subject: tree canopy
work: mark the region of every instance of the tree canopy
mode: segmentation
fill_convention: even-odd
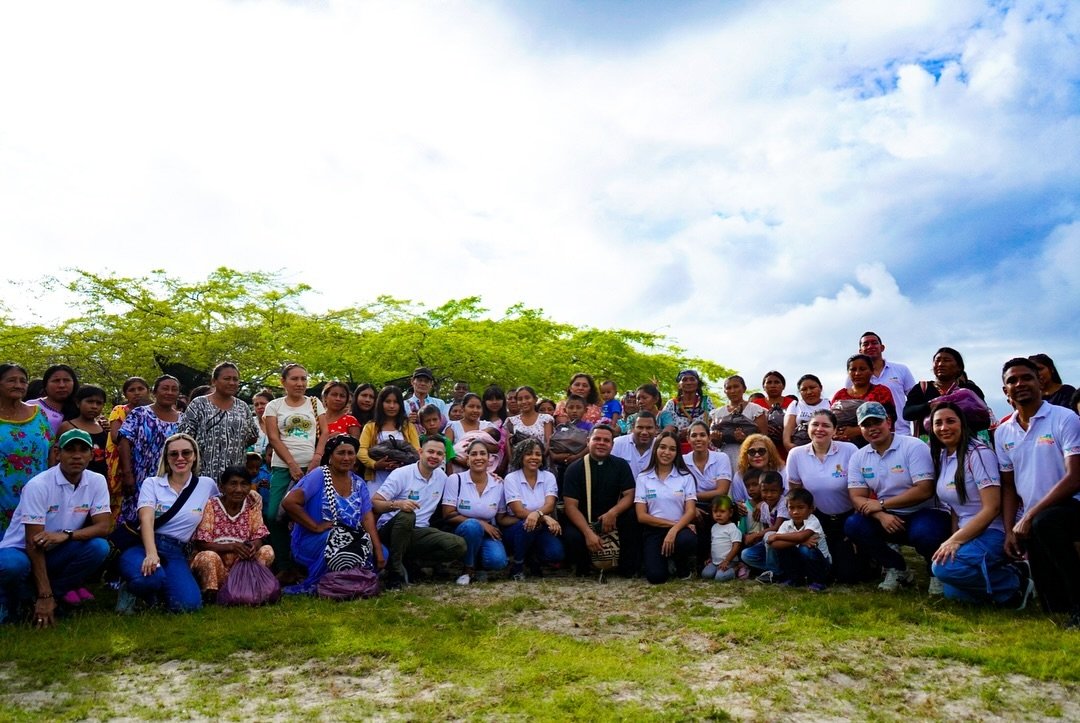
[[[560,395],[574,372],[588,372],[600,380],[613,379],[622,391],[653,379],[670,395],[678,370],[690,366],[714,381],[732,372],[713,362],[688,356],[663,335],[626,329],[603,330],[552,321],[542,311],[516,304],[499,315],[490,314],[478,295],[452,300],[435,308],[384,295],[365,305],[313,314],[303,307],[302,297],[312,289],[304,284],[285,284],[278,273],[242,272],[222,267],[200,281],[190,283],[160,269],[136,278],[76,271],[74,279],[61,285],[78,299],[72,316],[53,328],[37,325],[17,325],[0,316],[0,356],[26,366],[34,377],[50,364],[65,363],[76,369],[83,383],[94,383],[115,393],[129,375],[154,378],[167,369],[188,368],[202,380],[217,362],[229,359],[238,365],[248,393],[263,385],[276,386],[283,361],[302,362],[314,381],[340,379],[354,385],[368,380],[377,386],[408,376],[416,366],[430,366],[440,384],[463,379],[476,390],[490,383],[512,386],[529,383],[543,395]]]

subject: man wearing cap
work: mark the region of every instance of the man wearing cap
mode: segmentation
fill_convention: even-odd
[[[902,584],[913,584],[914,578],[897,546],[903,544],[911,545],[929,564],[933,554],[952,531],[949,513],[935,507],[935,474],[929,447],[918,438],[894,434],[886,409],[878,401],[861,404],[856,413],[857,421],[868,444],[853,454],[848,464],[848,489],[855,511],[845,522],[844,531],[856,546],[878,560],[886,572],[879,589],[893,592]],[[940,581],[931,577],[930,594],[943,593]]]
[[[629,463],[635,479],[648,464],[652,451],[653,444],[658,432],[655,414],[647,411],[638,412],[630,434],[617,437],[614,441],[611,454],[625,460]]]
[[[423,432],[418,416],[420,411],[429,404],[433,404],[439,408],[441,414],[445,419],[448,409],[446,401],[430,396],[434,381],[432,371],[426,367],[419,367],[414,370],[411,380],[412,390],[410,395],[404,399],[405,409],[410,422],[417,426],[418,431]]]
[[[1005,363],[1002,370],[1003,391],[1015,410],[995,431],[995,443],[1001,475],[1002,507],[1006,533],[1005,551],[1018,559],[1026,552],[1040,601],[1045,611],[1070,615],[1064,627],[1080,629],[1080,555],[1076,546],[1080,539],[1080,419],[1071,410],[1044,402],[1036,365],[1030,359],[1014,358]]]
[[[33,620],[37,628],[53,625],[57,597],[76,604],[81,600],[70,598],[86,577],[93,573],[105,560],[109,548],[105,538],[111,522],[108,486],[104,476],[86,469],[92,458],[93,442],[89,433],[74,428],[61,435],[57,444],[59,464],[33,477],[23,489],[10,525],[0,544],[0,621],[7,617],[21,599],[35,597]],[[27,583],[29,578],[36,590],[36,595]]]
[[[379,537],[389,550],[386,585],[387,589],[399,589],[407,580],[406,565],[419,559],[436,562],[450,561],[462,558],[466,550],[466,543],[463,537],[431,527],[430,520],[442,497],[447,477],[443,469],[445,458],[445,438],[440,435],[428,435],[422,439],[419,462],[393,470],[372,498],[373,509],[378,516]]]
[[[868,356],[872,361],[872,365],[870,383],[875,384],[882,384],[889,388],[897,411],[902,414],[907,398],[908,392],[915,386],[916,382],[909,368],[904,364],[886,361],[883,355],[885,346],[878,334],[872,330],[862,333],[859,342],[859,353]],[[895,423],[894,433],[900,435],[911,435],[910,423],[901,419]]]

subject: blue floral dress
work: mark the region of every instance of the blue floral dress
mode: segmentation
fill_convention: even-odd
[[[52,427],[42,409],[38,408],[29,419],[17,421],[0,419],[0,534],[8,528],[23,488],[30,479],[47,468],[49,449],[53,439]]]
[[[156,476],[162,450],[166,439],[177,432],[185,415],[180,414],[177,422],[168,422],[159,418],[149,405],[132,409],[124,421],[119,434],[130,442],[132,471],[135,482],[135,492],[122,498],[118,522],[134,522],[137,518],[138,490],[145,479]]]

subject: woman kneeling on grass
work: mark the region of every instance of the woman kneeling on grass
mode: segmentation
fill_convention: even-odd
[[[565,554],[560,538],[561,528],[556,518],[557,484],[554,474],[542,468],[544,461],[544,446],[538,439],[528,438],[514,446],[510,465],[513,470],[505,479],[504,486],[508,514],[505,521],[512,523],[503,530],[506,543],[513,555],[511,579],[524,580],[526,562],[530,562],[531,571],[536,577],[541,575],[540,563],[560,562]]]
[[[237,560],[254,560],[269,568],[274,559],[273,548],[266,543],[270,534],[262,517],[262,497],[253,488],[251,477],[245,467],[229,466],[223,472],[219,481],[220,496],[212,498],[207,504],[193,539],[195,549],[199,551],[192,560],[191,567],[202,591],[204,603],[216,602],[217,593]]]
[[[1000,512],[1001,500],[998,462],[995,453],[972,434],[959,407],[949,401],[933,405],[931,416],[931,452],[937,477],[936,488],[938,499],[952,511],[953,534],[933,553],[931,573],[943,584],[945,597],[966,602],[990,602],[1005,606],[1024,608],[1034,587],[1024,568],[1009,564],[1004,553],[1005,534]]]
[[[359,447],[359,441],[348,435],[336,435],[328,440],[319,466],[304,475],[281,503],[293,524],[291,536],[291,551],[294,561],[306,567],[307,575],[303,582],[283,589],[290,594],[314,593],[324,573],[360,567],[382,570],[385,565],[385,556],[378,534],[367,486],[362,478],[353,471]],[[350,539],[346,547],[338,547],[347,535]],[[345,564],[351,552],[351,564]]]
[[[689,526],[696,520],[696,482],[679,452],[679,441],[677,433],[664,430],[655,441],[649,465],[637,478],[634,501],[638,522],[645,526],[643,547],[645,575],[650,584],[664,583],[669,579],[668,558],[674,558],[677,577],[684,578],[691,574],[690,561],[697,548],[697,536]]]
[[[455,581],[460,585],[467,585],[474,580],[486,581],[486,571],[503,570],[507,565],[507,557],[499,525],[511,525],[517,520],[506,513],[506,507],[503,482],[488,472],[490,456],[484,440],[474,440],[466,450],[467,472],[459,472],[447,478],[441,509],[446,523],[454,527],[453,532],[466,540],[466,552],[463,559],[464,571]],[[476,569],[479,564],[481,572],[478,576]]]
[[[143,480],[139,492],[137,506],[141,545],[137,544],[123,552],[119,559],[120,572],[125,584],[118,599],[117,610],[122,613],[131,613],[137,596],[151,602],[163,602],[171,612],[193,611],[201,607],[201,594],[188,563],[186,548],[202,518],[202,514],[209,500],[219,494],[217,484],[209,477],[199,477],[200,461],[198,447],[193,438],[186,434],[174,434],[164,441],[157,475]]]

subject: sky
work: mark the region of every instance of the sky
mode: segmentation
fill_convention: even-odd
[[[574,324],[658,331],[694,355],[740,370],[754,388],[767,370],[780,369],[790,383],[809,371],[835,389],[864,329],[880,333],[888,359],[908,364],[917,379],[929,379],[933,351],[944,344],[961,350],[970,376],[1003,414],[999,366],[1011,356],[1047,352],[1069,382],[1080,386],[1080,338],[1074,318],[1080,295],[1080,6],[1066,2],[659,2],[600,0],[426,2],[108,2],[95,2],[4,3],[0,10],[0,276],[8,318],[22,320],[64,317],[66,299],[32,292],[36,279],[78,268],[136,276],[160,267],[192,280],[219,266],[276,272],[317,289],[306,305],[315,310],[366,304],[382,293],[433,305],[478,294],[495,315],[518,301]]]

